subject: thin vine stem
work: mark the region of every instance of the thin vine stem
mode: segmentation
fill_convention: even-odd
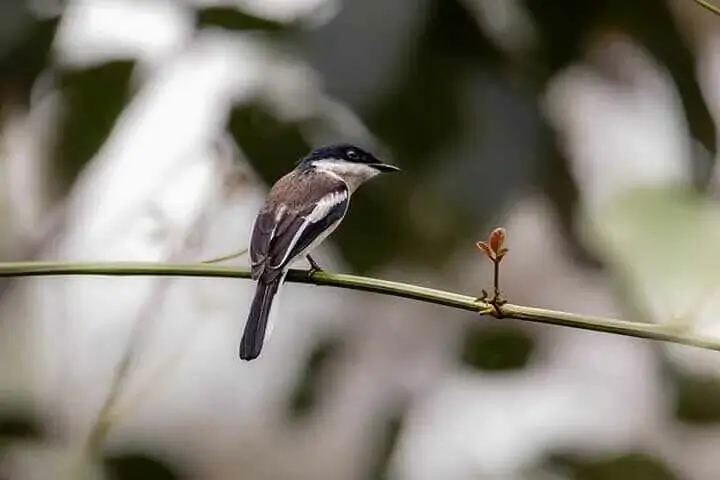
[[[316,272],[310,275],[306,271],[291,270],[285,280],[290,282],[349,289],[410,299],[491,316],[621,335],[696,347],[720,352],[720,339],[696,335],[689,331],[673,325],[650,324],[610,318],[584,315],[506,303],[500,306],[494,306],[485,301],[467,295],[409,284],[361,276],[324,272]],[[250,275],[249,269],[206,264],[179,264],[139,262],[87,263],[53,262],[14,262],[0,264],[0,277],[63,276],[164,276],[249,279]]]
[[[708,1],[706,0],[692,0],[696,3],[716,15],[720,15],[720,8],[714,5]]]

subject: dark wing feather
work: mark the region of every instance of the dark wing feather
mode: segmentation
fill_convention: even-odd
[[[347,209],[349,194],[346,185],[342,184],[337,187],[303,209],[298,211],[287,210],[283,213],[292,219],[287,222],[288,227],[283,229],[277,228],[271,240],[267,258],[266,269],[280,271],[290,263],[333,224],[342,218]]]
[[[264,210],[259,213],[252,233],[250,246],[251,266],[251,275],[253,279],[258,279],[272,269],[268,267],[274,264],[278,251],[278,247],[288,243],[292,240],[294,233],[287,232],[296,232],[304,220],[295,213],[282,206],[282,211],[274,210]],[[266,278],[267,282],[272,279]]]
[[[253,279],[257,279],[262,273],[267,257],[271,239],[276,228],[275,215],[273,211],[263,210],[257,216],[252,232],[250,244],[251,274]]]
[[[289,258],[294,258],[311,245],[313,241],[334,224],[343,218],[347,210],[349,203],[349,196],[344,196],[338,202],[331,206],[326,214],[321,218],[314,222],[309,222],[300,234],[298,239],[293,246],[288,257]]]
[[[349,193],[345,183],[339,181],[321,190],[325,193],[314,198],[306,198],[304,202],[278,202],[282,195],[270,195],[265,208],[259,214],[252,232],[250,251],[253,278],[269,282],[281,275],[285,267],[291,262],[319,236],[343,217],[348,207]]]
[[[287,211],[281,221],[284,228],[278,228],[270,243],[268,258],[268,266],[271,268],[278,268],[282,267],[282,261],[286,253],[291,250],[293,241],[296,241],[296,236],[305,222],[306,211],[294,212],[296,211]]]

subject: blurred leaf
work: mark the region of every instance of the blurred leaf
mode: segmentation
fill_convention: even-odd
[[[377,443],[373,445],[374,452],[370,461],[370,468],[366,478],[369,480],[384,480],[390,478],[389,466],[404,424],[404,409],[398,409],[396,412],[388,416],[378,434]]]
[[[24,409],[19,409],[3,407],[0,411],[0,445],[4,441],[11,439],[14,440],[20,440],[39,439],[43,438],[46,434],[42,421],[33,413]]]
[[[605,258],[609,266],[628,288],[634,291],[635,301],[653,314],[656,320],[667,321],[675,315],[681,315],[697,310],[697,303],[706,301],[711,292],[720,287],[720,251],[716,248],[720,241],[720,212],[714,204],[689,188],[658,188],[632,189],[616,197],[592,219],[588,222],[587,237],[592,246]]]
[[[568,252],[576,262],[585,267],[597,269],[601,267],[601,260],[589,250],[579,237],[577,225],[578,211],[580,204],[580,192],[578,184],[571,171],[571,161],[558,145],[559,139],[556,132],[548,126],[545,130],[546,156],[537,173],[537,180],[558,216],[558,225],[561,231],[560,237]]]
[[[122,454],[109,456],[105,458],[104,463],[110,479],[115,480],[133,480],[137,479],[150,480],[176,480],[190,477],[184,474],[181,474],[177,467],[145,453],[124,453]]]
[[[550,464],[554,467],[561,470],[569,479],[578,480],[675,480],[680,478],[660,459],[643,452],[628,452],[628,453],[616,456],[600,456],[594,457],[575,455],[555,455],[550,460]]]
[[[595,26],[608,4],[607,0],[600,0],[589,2],[578,2],[574,0],[559,0],[552,2],[541,0],[524,0],[527,11],[531,16],[540,40],[515,67],[530,74],[530,79],[539,93],[545,91],[548,83],[558,72],[580,57],[586,46],[586,38]],[[539,116],[539,121],[543,123],[544,147],[544,160],[537,173],[537,180],[558,215],[563,240],[573,258],[586,267],[595,268],[600,267],[600,261],[580,241],[576,227],[578,209],[580,198],[578,185],[572,174],[570,160],[562,149],[558,134],[545,118]]]
[[[701,425],[717,424],[720,420],[720,377],[697,374],[686,372],[679,375],[676,381],[676,389],[674,415],[678,420],[688,424]]]
[[[665,67],[674,81],[684,109],[684,113],[692,136],[697,139],[711,154],[694,158],[695,184],[702,188],[707,187],[711,177],[709,174],[717,152],[715,123],[706,104],[698,82],[695,53],[686,45],[685,36],[679,29],[676,23],[668,1],[646,0],[637,0],[633,2],[614,0],[612,14],[617,25],[625,29]],[[647,18],[653,18],[650,23]]]
[[[282,23],[251,15],[236,8],[225,6],[213,6],[199,9],[197,13],[196,22],[197,28],[214,27],[219,27],[225,29],[241,31],[250,30],[277,31],[287,30],[288,26]]]
[[[49,61],[52,44],[59,21],[58,17],[39,20],[33,19],[29,21],[24,33],[19,39],[19,43],[4,48],[4,54],[0,55],[0,108],[4,103],[11,102],[25,104],[29,102],[30,92],[39,74],[50,67]]]
[[[403,198],[402,192],[407,192],[407,185],[403,185],[395,175],[373,181],[356,194],[351,203],[348,214],[339,228],[333,234],[334,241],[340,246],[344,260],[359,274],[368,274],[374,269],[391,259],[411,258],[413,254],[417,255],[417,249],[413,249],[413,236],[406,209],[399,207],[393,199],[398,197]],[[424,260],[431,262],[431,257]]]
[[[309,358],[303,375],[299,379],[291,396],[288,408],[288,413],[292,419],[304,418],[312,414],[319,398],[319,395],[322,389],[322,375],[325,373],[327,365],[332,364],[340,352],[342,345],[339,340],[328,340],[321,343],[314,349]]]
[[[20,43],[26,36],[35,19],[26,1],[22,0],[6,0],[0,3],[0,57],[2,57],[11,49]]]
[[[56,159],[61,176],[63,186],[69,186],[91,158],[96,154],[107,138],[120,114],[131,98],[130,80],[135,61],[120,60],[87,69],[62,71],[60,75],[60,85],[63,95],[63,106],[60,135]]]
[[[485,326],[474,326],[468,329],[463,340],[463,344],[460,355],[460,361],[465,365],[483,371],[499,371],[519,369],[525,368],[534,353],[535,341],[525,330],[511,325],[496,325],[491,327]]]
[[[236,107],[232,109],[227,127],[236,141],[255,169],[268,185],[271,185],[282,176],[294,168],[296,164],[310,149],[300,130],[300,125],[293,123],[285,123],[277,118],[263,105],[258,102]]]
[[[532,17],[540,40],[535,51],[531,51],[527,60],[538,67],[532,71],[538,74],[537,83],[544,85],[559,70],[564,68],[571,62],[577,59],[583,51],[585,38],[597,22],[608,4],[608,0],[598,0],[587,2],[578,2],[574,0],[557,0],[550,2],[543,0],[524,0],[525,7]]]

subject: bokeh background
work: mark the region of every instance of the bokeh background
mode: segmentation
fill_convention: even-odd
[[[5,0],[0,6],[0,258],[4,261],[200,261],[246,248],[252,221],[268,187],[315,144],[354,141],[402,167],[403,173],[373,181],[358,192],[347,219],[318,256],[327,269],[364,274],[476,295],[489,284],[489,264],[473,245],[497,224],[508,228],[510,253],[503,264],[503,291],[515,303],[657,323],[720,339],[720,195],[715,165],[720,93],[720,19],[690,0],[230,0],[222,1],[176,0]],[[397,298],[292,284],[283,291],[274,335],[257,362],[239,362],[236,352],[253,287],[246,279],[55,277],[0,282],[0,479],[104,478],[191,479],[720,479],[720,354],[610,335],[487,318]]]

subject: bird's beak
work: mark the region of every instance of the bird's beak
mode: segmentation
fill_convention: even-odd
[[[400,170],[401,169],[396,166],[388,164],[378,163],[373,163],[372,167],[383,173],[397,172],[400,171]]]

